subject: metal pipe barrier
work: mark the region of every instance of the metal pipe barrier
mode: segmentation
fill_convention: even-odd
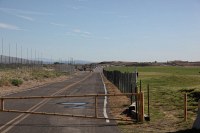
[[[142,122],[143,122],[144,118],[144,114],[143,109],[144,109],[143,98],[143,94],[142,92],[140,93],[132,93],[114,94],[97,94],[79,95],[68,95],[50,96],[38,96],[20,97],[0,97],[1,101],[1,105],[0,110],[2,112],[9,112],[18,113],[35,114],[46,115],[63,116],[74,117],[85,118],[102,119],[114,120],[125,121],[134,121],[130,118],[131,119],[115,118],[109,118],[99,117],[98,114],[98,97],[113,96],[134,96],[138,97],[138,106],[139,104],[138,111],[139,121]],[[94,101],[95,105],[94,112],[94,116],[78,115],[68,114],[56,113],[38,112],[29,111],[11,110],[5,109],[4,106],[5,100],[9,100],[24,99],[48,99],[65,98],[75,98],[78,97],[94,97],[95,103]]]

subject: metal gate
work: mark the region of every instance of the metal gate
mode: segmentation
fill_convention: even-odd
[[[79,95],[68,95],[50,96],[38,96],[20,97],[2,97],[0,98],[1,102],[0,111],[3,112],[21,113],[30,114],[46,115],[57,116],[62,116],[73,117],[82,118],[99,119],[111,120],[128,121],[133,121],[133,119],[114,118],[110,118],[100,117],[98,115],[98,109],[97,111],[98,105],[98,98],[103,97],[109,97],[130,96],[135,96],[137,100],[136,101],[135,103],[136,107],[137,121],[138,121],[142,122],[144,119],[144,97],[142,92],[140,93],[132,93],[114,94],[97,94]],[[95,106],[93,107],[94,109],[94,116],[81,115],[77,115],[61,113],[56,113],[40,112],[28,111],[14,110],[10,110],[5,108],[5,104],[7,100],[27,99],[50,99],[67,98],[74,98],[77,97],[83,97],[81,98],[88,97],[93,97],[94,99]]]

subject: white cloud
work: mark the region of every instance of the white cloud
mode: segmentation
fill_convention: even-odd
[[[91,35],[91,33],[87,31],[83,31],[79,29],[73,29],[72,31],[75,33],[86,34],[87,35]]]
[[[65,27],[67,25],[59,23],[52,22],[49,24],[56,26]]]
[[[81,33],[81,30],[79,29],[73,29],[73,32],[77,33]]]
[[[82,33],[89,35],[92,33],[86,31]]]
[[[17,13],[15,16],[29,21],[33,21],[35,20],[31,17],[21,15],[17,15]]]
[[[12,14],[14,13],[15,14],[23,14],[36,15],[54,15],[51,13],[47,13],[34,11],[30,11],[17,9],[11,8],[0,8],[0,12],[1,11]]]
[[[69,36],[78,36],[76,37],[80,36],[78,37],[88,38],[92,38],[91,33],[87,31],[83,31],[79,29],[74,29],[70,32],[66,32],[66,34],[64,35]]]
[[[4,8],[0,8],[0,12],[1,11],[10,15],[12,15],[19,18],[30,21],[34,21],[34,18],[33,18],[29,16],[28,17],[26,13],[28,12],[16,9]]]
[[[79,29],[74,29],[73,32],[80,35],[80,36],[85,37],[91,37],[91,33],[87,31],[83,31]]]
[[[93,38],[89,35],[85,34],[80,34],[81,37],[88,38]]]
[[[19,18],[30,21],[34,21],[35,19],[32,17],[29,16],[33,15],[54,15],[50,13],[39,12],[33,11],[29,11],[17,9],[9,8],[0,8],[0,11],[10,15],[12,15]]]
[[[0,29],[4,29],[13,30],[22,30],[22,29],[14,25],[12,25],[4,23],[0,23]]]

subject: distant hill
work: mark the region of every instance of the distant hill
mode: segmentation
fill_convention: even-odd
[[[102,65],[106,65],[117,66],[200,66],[200,62],[196,61],[198,62],[181,61],[177,60],[176,61],[160,62],[155,62],[157,61],[153,62],[131,62],[115,61],[107,61],[101,62],[98,64]]]
[[[23,64],[32,63],[36,62],[34,63],[41,63],[42,60],[43,64],[50,64],[55,62],[59,62],[51,59],[45,58],[39,58],[39,59],[37,58],[35,62],[33,58],[32,62],[29,58],[29,60],[22,58],[11,57],[2,55],[0,55],[0,63],[3,64],[10,64],[17,63],[21,64],[21,63]],[[73,60],[73,63],[78,64],[89,64],[93,62],[81,60]],[[67,64],[71,62],[72,61],[60,61],[60,62],[61,63],[65,63]]]
[[[93,62],[81,60],[75,60],[75,64],[89,64]]]
[[[89,64],[92,62],[81,60],[73,60],[73,64]],[[45,65],[46,64],[52,63],[51,59],[42,59]],[[63,62],[59,61],[52,61],[54,62],[58,62],[68,64],[68,63],[72,63],[72,61],[61,61]]]

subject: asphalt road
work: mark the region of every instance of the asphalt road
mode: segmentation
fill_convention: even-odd
[[[3,133],[119,133],[120,131],[117,127],[114,121],[99,120],[95,119],[78,118],[62,116],[49,116],[45,115],[25,114],[5,112],[0,112],[0,132]],[[95,102],[93,97],[88,97],[84,98],[70,98],[48,99],[32,99],[10,100],[5,100],[5,109],[18,110],[25,111],[29,110],[30,111],[44,112],[55,113],[61,113],[77,115],[84,115],[95,116],[94,106]],[[9,97],[34,96],[44,96],[67,95],[71,95],[94,94],[104,94],[105,92],[103,84],[100,73],[97,71],[95,72],[83,72],[78,75],[74,76],[66,81],[55,83],[34,89],[6,96]],[[105,100],[103,96],[102,98],[98,98],[98,116],[103,117],[105,116],[105,110],[103,109]]]

